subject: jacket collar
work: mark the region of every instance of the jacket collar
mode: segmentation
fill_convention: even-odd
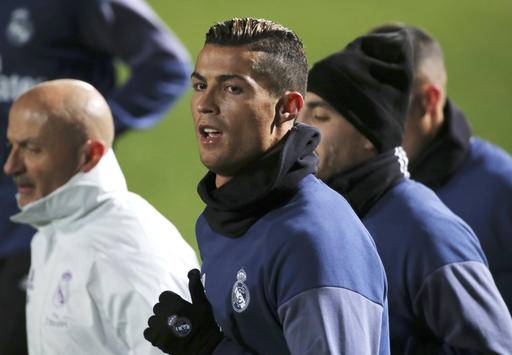
[[[434,189],[441,187],[454,175],[464,162],[468,154],[470,145],[471,131],[470,127],[462,111],[448,99],[444,108],[444,113],[445,121],[440,131],[435,139],[419,157],[411,162],[410,169],[412,178]]]
[[[312,127],[302,124],[296,124],[280,142],[262,157],[240,172],[223,186],[217,189],[215,185],[215,174],[210,172],[202,179],[198,186],[198,192],[206,207],[204,215],[210,227],[216,232],[225,236],[234,238],[242,236],[256,221],[269,211],[286,203],[296,192],[300,181],[307,175],[315,172],[318,160],[314,151],[319,142],[319,132]]]
[[[408,159],[402,147],[396,147],[396,148],[378,155],[372,159],[357,166],[332,178],[326,182],[330,187],[345,197],[359,217],[363,218],[373,206],[387,191],[400,182],[401,179],[409,177],[407,169]]]
[[[119,165],[113,151],[109,150],[96,166],[90,171],[86,173],[79,172],[75,175],[66,183],[48,195],[38,200],[28,204],[22,207],[20,212],[11,217],[12,221],[18,223],[29,224],[36,228],[40,228],[52,223],[57,223],[77,219],[87,214],[108,198],[111,193],[118,191],[127,191],[126,181]]]

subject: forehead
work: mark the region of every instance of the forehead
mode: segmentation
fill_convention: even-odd
[[[45,115],[37,110],[33,105],[24,103],[20,104],[14,104],[10,112],[9,111],[7,134],[8,138],[12,141],[20,141],[30,139],[38,139],[42,137],[46,130],[44,129],[47,124],[48,119]]]
[[[338,111],[331,106],[328,102],[318,95],[310,91],[309,90],[306,94],[305,102],[306,108],[310,109],[314,109],[319,108],[327,110],[332,111],[333,114],[339,115],[341,116]]]
[[[207,78],[211,78],[226,75],[236,75],[248,78],[254,78],[255,74],[253,70],[253,67],[258,57],[258,52],[250,51],[244,46],[238,47],[222,46],[210,44],[206,44],[200,52],[198,56],[195,68],[195,72]]]
[[[327,103],[322,98],[313,92],[309,91],[307,91],[305,99],[306,104],[307,103]]]

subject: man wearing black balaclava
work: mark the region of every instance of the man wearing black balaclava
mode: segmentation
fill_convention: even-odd
[[[374,238],[387,273],[389,289],[390,332],[392,353],[399,354],[467,353],[472,351],[485,353],[508,354],[512,346],[512,320],[488,270],[486,260],[476,237],[470,228],[447,208],[427,187],[408,179],[407,158],[401,147],[405,117],[408,107],[412,81],[412,51],[406,30],[360,37],[340,51],[315,64],[309,74],[305,108],[300,115],[300,120],[316,127],[321,131],[322,140],[317,150],[320,160],[318,175],[334,189],[346,197]]]

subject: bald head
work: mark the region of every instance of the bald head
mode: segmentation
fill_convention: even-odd
[[[56,80],[39,84],[25,93],[15,101],[9,114],[7,137],[12,149],[4,166],[4,172],[13,178],[18,190],[18,202],[20,206],[33,202],[47,195],[63,185],[78,172],[87,172],[94,168],[112,144],[114,133],[113,121],[109,107],[100,93],[89,84],[75,80]]]
[[[22,113],[45,122],[45,129],[53,130],[58,139],[68,140],[71,145],[81,144],[89,140],[97,140],[102,142],[107,148],[111,147],[114,137],[114,127],[112,115],[108,105],[102,95],[90,84],[78,80],[66,79],[61,79],[41,83],[35,86],[17,99],[14,103],[11,110],[12,114],[18,114]]]

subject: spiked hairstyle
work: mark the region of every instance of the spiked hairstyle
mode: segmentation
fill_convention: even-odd
[[[253,66],[253,70],[264,79],[272,93],[279,96],[288,91],[297,91],[305,95],[307,81],[308,65],[302,42],[295,33],[283,26],[266,19],[244,18],[235,18],[214,24],[206,34],[205,44],[210,44],[222,46],[246,46],[249,51],[262,52]]]

